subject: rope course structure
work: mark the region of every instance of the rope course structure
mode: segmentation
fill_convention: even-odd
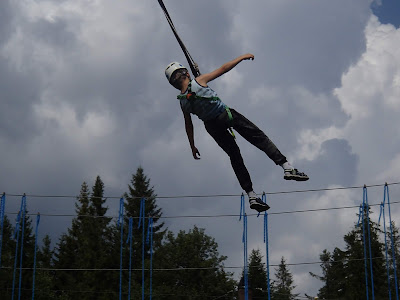
[[[152,300],[152,272],[195,270],[212,270],[216,267],[202,268],[154,268],[152,263],[153,257],[153,221],[151,217],[146,216],[145,205],[146,198],[142,197],[140,201],[141,205],[139,218],[130,217],[126,219],[129,223],[128,230],[128,240],[123,240],[123,229],[126,215],[124,213],[124,197],[120,198],[120,206],[117,224],[121,231],[120,258],[120,269],[94,269],[84,268],[80,269],[74,268],[67,269],[41,268],[36,268],[36,252],[39,229],[40,219],[44,217],[77,217],[77,215],[67,214],[63,215],[49,214],[27,214],[27,199],[38,197],[24,194],[22,196],[20,209],[18,213],[6,213],[6,198],[17,196],[2,193],[0,209],[1,231],[0,250],[3,242],[4,215],[17,215],[16,220],[14,235],[16,245],[15,249],[14,266],[0,266],[0,269],[13,270],[12,299],[18,294],[18,299],[21,299],[22,287],[22,271],[32,271],[33,276],[32,287],[32,300],[35,295],[35,277],[36,271],[54,271],[79,272],[83,271],[102,272],[120,272],[119,299],[126,295],[131,296],[131,273],[142,271],[142,299],[148,298]],[[400,203],[399,201],[390,202],[389,195],[389,185],[399,185],[399,182],[370,185],[374,187],[384,187],[383,201],[379,204],[369,204],[366,185],[362,186],[363,194],[363,200],[361,206],[348,206],[287,211],[280,212],[264,213],[263,239],[265,244],[268,300],[271,296],[270,285],[270,267],[280,266],[269,263],[269,233],[268,226],[269,216],[274,215],[290,214],[311,212],[312,213],[341,210],[342,209],[358,209],[359,215],[357,226],[362,226],[362,238],[364,250],[364,259],[351,259],[346,261],[364,261],[366,293],[366,300],[371,295],[374,300],[374,281],[372,261],[377,260],[386,261],[386,267],[388,274],[388,298],[392,299],[390,284],[392,279],[396,287],[396,299],[398,300],[398,280],[395,272],[394,278],[389,277],[389,268],[396,268],[395,246],[393,240],[393,232],[391,214],[391,205]],[[243,221],[243,232],[242,236],[243,248],[243,266],[223,266],[227,269],[240,269],[244,271],[245,299],[248,299],[249,288],[248,275],[249,271],[248,260],[248,225],[247,221],[249,216],[259,217],[260,213],[246,214],[244,194],[240,194],[240,211],[239,215],[234,214],[228,215],[177,216],[161,217],[166,219],[239,217],[239,221]],[[383,230],[385,237],[385,256],[373,257],[371,249],[371,235],[369,215],[369,209],[374,206],[380,206],[379,222],[383,216]],[[23,266],[25,217],[36,215],[35,244],[34,261],[33,266]],[[135,218],[138,223],[138,228],[142,228],[142,268],[133,268],[132,263],[132,229]],[[386,228],[385,206],[389,214],[390,231],[392,256],[392,265],[388,259],[388,246]],[[298,193],[322,191],[330,191],[348,189],[354,189],[355,187],[337,188],[283,192],[272,192],[268,194]],[[123,266],[123,252],[124,244],[129,245],[129,268]],[[150,248],[150,266],[146,269],[144,259],[144,248],[145,242]],[[288,266],[320,265],[321,261],[287,263]],[[124,291],[122,286],[123,274],[128,270],[129,282],[128,291]],[[150,287],[149,292],[145,292],[144,285],[145,271],[150,271],[149,283]],[[77,198],[70,196],[53,196],[57,198]],[[262,201],[266,202],[267,193],[263,193]],[[16,276],[19,272],[18,293],[17,289]],[[160,199],[172,199],[169,197],[156,197]],[[111,219],[117,216],[102,216]],[[145,220],[149,221],[146,230],[145,226]],[[87,215],[80,215],[80,217],[95,217]],[[182,199],[182,195],[176,197]]]

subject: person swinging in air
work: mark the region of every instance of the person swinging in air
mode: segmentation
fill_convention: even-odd
[[[284,179],[288,180],[305,181],[310,178],[304,173],[300,172],[292,166],[269,138],[255,125],[234,109],[230,108],[222,102],[215,91],[210,88],[207,84],[211,81],[226,73],[232,69],[239,63],[244,60],[254,60],[254,54],[244,54],[224,64],[219,68],[209,73],[200,75],[194,79],[191,79],[189,72],[183,65],[177,62],[170,63],[165,70],[165,74],[170,84],[182,92],[176,97],[179,99],[185,122],[185,128],[194,159],[200,159],[200,154],[194,143],[194,132],[191,114],[197,115],[204,123],[207,131],[217,143],[229,156],[233,169],[242,188],[248,194],[250,207],[260,212],[268,210],[269,206],[261,200],[253,190],[252,182],[235,139],[232,128],[236,130],[239,134],[249,142],[262,151],[266,153],[268,157],[283,168],[284,172]]]

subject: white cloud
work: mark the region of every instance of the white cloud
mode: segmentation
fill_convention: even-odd
[[[335,138],[342,138],[343,135],[340,129],[333,126],[325,129],[314,130],[310,129],[302,130],[298,138],[298,142],[301,146],[300,150],[297,155],[297,159],[305,159],[312,160],[316,158],[323,153],[321,151],[321,147],[322,143],[328,140]]]
[[[335,89],[335,94],[339,99],[345,112],[352,117],[352,122],[356,122],[359,119],[374,117],[375,111],[374,106],[386,107],[398,111],[400,108],[400,101],[398,101],[400,94],[400,87],[398,83],[400,74],[400,55],[398,50],[400,46],[400,31],[396,30],[394,26],[380,24],[375,16],[372,16],[370,21],[366,29],[367,45],[367,49],[358,62],[353,66],[349,70],[342,78],[342,87]]]
[[[372,16],[365,30],[367,45],[366,51],[360,58],[342,77],[342,85],[333,91],[339,101],[343,110],[349,117],[344,126],[331,126],[327,128],[309,129],[303,130],[299,137],[299,144],[303,145],[299,158],[313,159],[320,154],[321,145],[324,141],[334,138],[344,138],[349,141],[353,151],[361,157],[359,174],[369,174],[365,176],[361,175],[359,180],[372,180],[370,176],[374,178],[385,169],[391,159],[393,154],[397,153],[400,142],[398,138],[400,125],[397,115],[400,107],[400,88],[398,84],[400,71],[400,30],[390,25],[383,25],[379,23],[376,17]],[[388,142],[387,137],[392,137]],[[387,153],[392,153],[388,157]]]
[[[48,132],[53,131],[55,135],[62,136],[75,145],[85,145],[93,138],[106,138],[116,130],[116,126],[115,121],[108,111],[92,111],[87,114],[82,121],[78,120],[76,111],[67,103],[58,101],[54,101],[54,99],[47,99],[35,107],[35,111],[37,115],[37,119],[45,126],[42,128]],[[52,124],[49,126],[45,125]]]

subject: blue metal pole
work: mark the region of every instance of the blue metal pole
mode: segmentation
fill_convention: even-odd
[[[383,213],[383,218],[384,234],[385,250],[386,266],[387,270],[388,288],[389,300],[391,300],[391,291],[390,276],[390,272],[388,256],[388,252],[387,239],[386,235],[387,235],[386,231],[385,214],[385,210],[384,208],[385,202],[382,202],[380,206],[381,208],[380,212],[379,221],[378,221],[380,224],[380,218]]]
[[[145,279],[145,254],[145,198],[142,198],[141,201],[140,210],[139,225],[139,229],[141,225],[142,222],[142,300],[144,300],[145,294],[145,285],[144,287]]]
[[[365,204],[365,187],[364,185],[363,194],[363,198],[362,213],[361,217],[362,225],[363,239],[364,257],[365,276],[366,288],[366,298],[367,300],[369,299],[368,282],[367,260],[367,254],[365,236],[365,224],[364,211],[366,207]]]
[[[387,183],[385,183],[384,191],[386,191],[387,197],[388,206],[389,210],[389,217],[391,236],[391,241],[392,253],[393,263],[394,275],[395,283],[396,299],[399,300],[398,283],[397,272],[396,268],[396,264],[395,249],[393,233],[391,216],[391,212],[389,194],[389,188]]]
[[[120,244],[120,273],[119,292],[119,299],[121,300],[122,298],[122,277],[123,257],[123,235],[124,215],[124,199],[122,198],[120,198],[120,204],[119,217],[118,221],[117,226],[120,226],[121,241]]]
[[[38,212],[36,222],[35,240],[34,257],[33,275],[32,292],[32,300],[34,300],[35,290],[35,286],[36,268],[36,259],[37,249],[38,235],[38,231],[40,219],[40,215]]]
[[[5,205],[6,197],[4,192],[1,198],[0,205],[0,226],[1,230],[0,235],[0,269],[1,267],[2,248],[2,247],[4,227],[4,221],[5,209]]]
[[[269,213],[265,212],[264,217],[264,241],[266,245],[266,254],[267,280],[268,298],[268,300],[272,299],[271,298],[270,283],[270,279],[269,260],[269,247],[268,228],[268,214]]]
[[[129,241],[129,276],[128,295],[128,300],[132,299],[131,298],[131,280],[132,262],[132,232],[133,218],[129,218],[129,231],[128,235],[127,244]]]
[[[151,300],[152,298],[152,274],[153,268],[152,270],[153,251],[153,218],[150,217],[149,219],[147,236],[146,243],[150,245],[150,283],[149,294],[150,292],[149,299]]]
[[[16,227],[14,237],[16,240],[15,256],[14,263],[13,281],[12,286],[12,300],[14,300],[15,288],[15,283],[17,268],[18,251],[19,245],[19,225],[21,213],[21,209],[17,217]]]
[[[22,279],[22,270],[23,258],[24,240],[25,221],[26,209],[26,198],[25,193],[24,196],[22,198],[23,205],[22,222],[22,228],[21,241],[20,260],[20,266],[19,281],[19,285],[18,300],[22,299],[21,298]]]
[[[248,215],[244,214],[243,221],[244,227],[243,234],[244,252],[244,272],[245,290],[245,300],[248,300],[248,260],[247,241],[247,216]]]
[[[367,216],[367,221],[368,237],[369,249],[370,267],[371,280],[372,298],[373,300],[375,299],[374,294],[374,286],[373,267],[372,255],[371,242],[371,232],[370,227],[369,208],[368,200],[367,189],[365,185],[365,200],[367,208],[366,212]]]
[[[20,210],[17,216],[15,229],[14,234],[14,238],[16,241],[16,245],[14,263],[13,281],[12,286],[12,300],[14,300],[15,290],[15,282],[17,269],[18,253],[19,245],[20,227],[21,217],[23,212],[24,204],[24,197],[22,197]]]

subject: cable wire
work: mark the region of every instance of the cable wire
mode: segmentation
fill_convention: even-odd
[[[288,211],[274,212],[268,212],[269,216],[273,215],[292,214],[312,212],[327,211],[339,210],[344,209],[350,209],[359,208],[359,205],[354,205],[352,206],[346,206],[325,208],[309,209]],[[234,217],[238,217],[241,215],[231,214],[220,214],[216,215],[192,215],[170,216],[162,216],[158,219],[168,219],[189,218],[215,218]],[[99,218],[104,218],[115,219],[120,217],[118,216],[99,216],[87,215],[65,214],[51,214],[41,213],[41,216],[54,217],[76,217]],[[13,212],[6,212],[5,215],[16,215],[19,213]],[[376,203],[368,205],[371,207],[375,206],[379,206],[382,204]],[[258,215],[258,213],[247,214],[248,217],[251,216],[253,217]],[[400,201],[392,201],[391,204],[399,204]],[[31,213],[25,215],[29,216],[34,216],[37,214]],[[131,217],[134,219],[138,219],[141,217]],[[144,217],[147,219],[150,217]]]
[[[278,191],[272,192],[265,192],[266,195],[291,194],[296,193],[321,192],[326,191],[346,190],[355,189],[361,189],[365,187],[377,187],[393,185],[400,185],[400,182],[391,182],[393,183],[376,184],[357,186],[340,187],[330,188],[309,189],[301,190]],[[242,194],[211,194],[209,195],[186,195],[164,196],[155,196],[154,199],[171,199],[194,198],[208,198],[231,197],[238,197]],[[26,197],[33,198],[72,198],[79,199],[79,195],[46,195],[30,194],[26,194]],[[122,196],[110,196],[98,197],[92,196],[93,199],[97,198],[106,199],[120,199]],[[21,194],[3,193],[7,196],[14,197],[20,197],[25,194]],[[129,197],[132,199],[140,199],[145,196],[138,196],[136,197]]]
[[[73,268],[68,269],[66,268],[36,268],[37,271],[49,271],[70,272],[91,271],[95,272],[100,271],[109,272],[113,271],[115,272],[120,271],[120,269],[110,268],[96,269],[98,268],[81,268],[83,269]],[[219,267],[188,267],[166,268],[153,268],[152,270],[157,272],[168,271],[173,271],[171,272],[180,271],[186,271],[209,270],[214,270],[222,268],[218,266]],[[312,265],[321,264],[324,262],[318,261],[313,261],[309,262],[287,263],[286,262],[286,266],[297,266]],[[332,263],[342,263],[360,261],[364,261],[364,258],[355,258],[353,259],[346,259],[335,261],[330,262]],[[243,269],[245,266],[223,266],[224,269]],[[373,260],[383,260],[386,258],[383,256],[379,256],[371,258]],[[133,268],[130,270],[137,272],[141,272],[142,268]],[[270,264],[271,267],[279,267],[280,264]],[[33,268],[26,267],[21,270],[33,270]],[[12,269],[12,267],[1,267],[0,269]],[[122,271],[129,271],[129,269],[123,268]],[[146,268],[146,272],[151,270]],[[249,268],[253,268],[250,265]],[[258,266],[252,266],[255,268]]]

